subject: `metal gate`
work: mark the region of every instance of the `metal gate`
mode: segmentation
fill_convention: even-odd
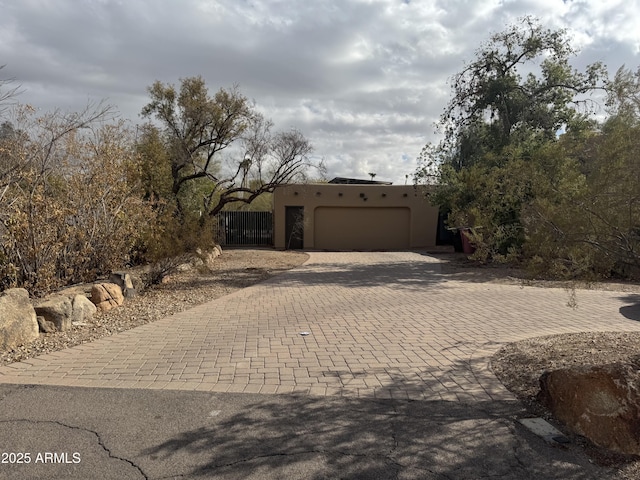
[[[273,216],[272,212],[262,211],[228,211],[217,214],[218,224],[218,240],[222,246],[254,246],[273,245]]]

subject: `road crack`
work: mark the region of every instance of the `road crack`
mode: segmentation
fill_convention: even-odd
[[[93,434],[96,438],[99,446],[106,452],[109,457],[129,464],[134,468],[139,471],[142,476],[145,480],[149,480],[149,477],[144,472],[141,467],[129,459],[115,455],[111,451],[105,444],[100,434],[96,431],[87,428],[63,423],[63,422],[51,420],[41,420],[19,419],[8,419],[6,420],[0,420],[0,424],[14,422],[20,422],[37,425],[40,424],[49,424],[58,425],[69,429],[81,431]]]

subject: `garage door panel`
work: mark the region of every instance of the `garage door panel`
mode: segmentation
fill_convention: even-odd
[[[390,207],[317,207],[314,213],[314,248],[332,250],[367,250],[390,249],[405,249],[410,247],[410,209],[401,207],[396,208]]]

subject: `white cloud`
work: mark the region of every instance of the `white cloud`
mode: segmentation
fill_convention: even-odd
[[[239,84],[243,93],[256,100],[260,109],[282,129],[298,127],[314,142],[316,155],[326,158],[330,175],[368,177],[369,172],[377,173],[376,179],[405,183],[405,175],[413,173],[416,157],[426,142],[435,139],[433,127],[450,95],[447,79],[473,58],[474,52],[489,36],[525,14],[537,15],[550,28],[568,28],[581,52],[574,62],[579,68],[601,59],[614,70],[624,63],[631,67],[638,66],[640,41],[638,0],[609,2],[578,0],[331,0],[319,2],[293,2],[281,0],[91,0],[21,1],[0,0],[0,64],[8,64],[1,74],[16,78],[26,91],[19,100],[44,108],[80,109],[89,100],[107,98],[134,122],[146,100],[146,89],[154,80],[177,82],[179,78],[202,74],[212,90]]]

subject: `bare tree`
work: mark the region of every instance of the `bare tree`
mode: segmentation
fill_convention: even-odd
[[[219,179],[209,200],[217,199],[210,203],[209,214],[213,216],[223,209],[225,205],[238,202],[248,204],[264,193],[272,193],[278,185],[298,181],[304,181],[306,169],[311,168],[325,169],[321,162],[317,162],[310,158],[313,149],[310,143],[301,132],[295,129],[285,132],[271,133],[271,122],[259,118],[243,141],[243,148],[238,158],[244,158],[237,163],[236,169],[227,176]]]
[[[7,85],[11,85],[14,81],[13,79],[0,79],[0,120],[2,120],[0,124],[0,201],[6,192],[6,186],[11,178],[21,166],[22,162],[12,154],[11,145],[18,140],[19,133],[11,122],[5,118],[5,113],[11,104],[9,100],[21,93],[19,85],[12,88],[6,88]],[[0,65],[1,71],[6,65]]]
[[[6,110],[8,101],[16,96],[21,93],[21,89],[20,85],[15,86],[7,89],[6,86],[14,83],[14,79],[11,78],[7,79],[0,79],[0,120]],[[7,65],[0,65],[0,70],[1,70]]]
[[[179,91],[174,86],[155,82],[148,90],[152,101],[141,110],[144,117],[155,117],[164,127],[167,145],[171,159],[172,189],[179,210],[183,215],[189,198],[185,198],[186,190],[193,197],[192,186],[201,181],[195,195],[201,195],[200,209],[213,216],[229,204],[237,202],[248,204],[264,193],[273,191],[277,185],[290,182],[304,174],[305,170],[311,166],[322,167],[321,162],[313,162],[310,156],[312,149],[310,143],[300,131],[294,129],[288,132],[272,133],[273,124],[256,111],[247,98],[240,94],[237,88],[229,90],[221,89],[213,96],[209,95],[205,82],[201,77],[182,78]],[[225,151],[229,152],[224,162],[222,155]]]

